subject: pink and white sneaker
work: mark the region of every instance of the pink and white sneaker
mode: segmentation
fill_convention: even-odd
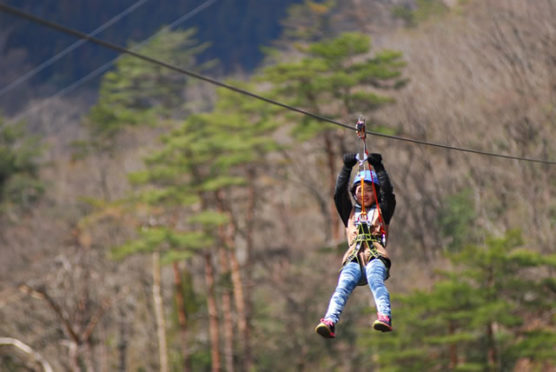
[[[379,313],[380,314],[377,314],[378,318],[373,324],[373,328],[378,331],[387,332],[391,332],[392,330],[392,322],[390,317]]]
[[[316,333],[320,335],[325,338],[334,338],[336,337],[334,332],[335,328],[335,324],[332,321],[322,318],[319,323],[316,327],[315,329]]]

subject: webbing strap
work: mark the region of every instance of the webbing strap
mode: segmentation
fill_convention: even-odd
[[[359,244],[354,251],[358,252],[363,244],[366,243],[371,252],[374,257],[379,257],[378,252],[374,246],[373,242],[380,242],[380,238],[378,236],[370,234],[369,225],[362,223],[358,225],[358,229],[357,234],[353,241],[353,243]]]

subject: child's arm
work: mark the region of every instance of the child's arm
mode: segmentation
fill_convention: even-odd
[[[343,158],[344,164],[338,176],[336,183],[334,194],[334,201],[338,212],[345,226],[347,226],[350,214],[353,207],[349,194],[349,182],[352,168],[357,162],[356,155],[354,152],[349,154],[345,154]]]
[[[369,157],[369,162],[373,167],[377,175],[378,180],[380,184],[379,191],[379,203],[383,218],[386,225],[389,225],[391,219],[394,213],[396,202],[395,196],[391,182],[382,162],[382,158],[380,154],[371,154]]]

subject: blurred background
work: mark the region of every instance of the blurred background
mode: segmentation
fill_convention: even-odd
[[[556,371],[555,295],[556,239],[556,0],[369,0],[167,1],[139,0],[82,2],[5,0],[0,6],[0,368],[6,371],[471,371]],[[391,292],[394,332],[385,335],[370,329],[377,313],[368,287],[356,288],[336,328],[337,339],[325,340],[313,332],[335,287],[346,241],[331,197],[344,152],[359,152],[362,146],[353,129],[359,116],[366,118],[368,151],[381,153],[398,201],[387,244],[393,263],[387,286]],[[154,59],[150,62],[74,36],[11,12],[8,6]]]

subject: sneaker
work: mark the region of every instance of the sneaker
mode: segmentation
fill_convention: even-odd
[[[335,332],[334,334],[335,325],[332,321],[322,318],[319,323],[315,329],[316,333],[320,335],[325,338],[335,338]]]
[[[373,328],[378,331],[387,332],[391,332],[392,330],[392,325],[391,318],[385,315],[380,314],[376,314],[378,315],[378,319],[373,323]]]

